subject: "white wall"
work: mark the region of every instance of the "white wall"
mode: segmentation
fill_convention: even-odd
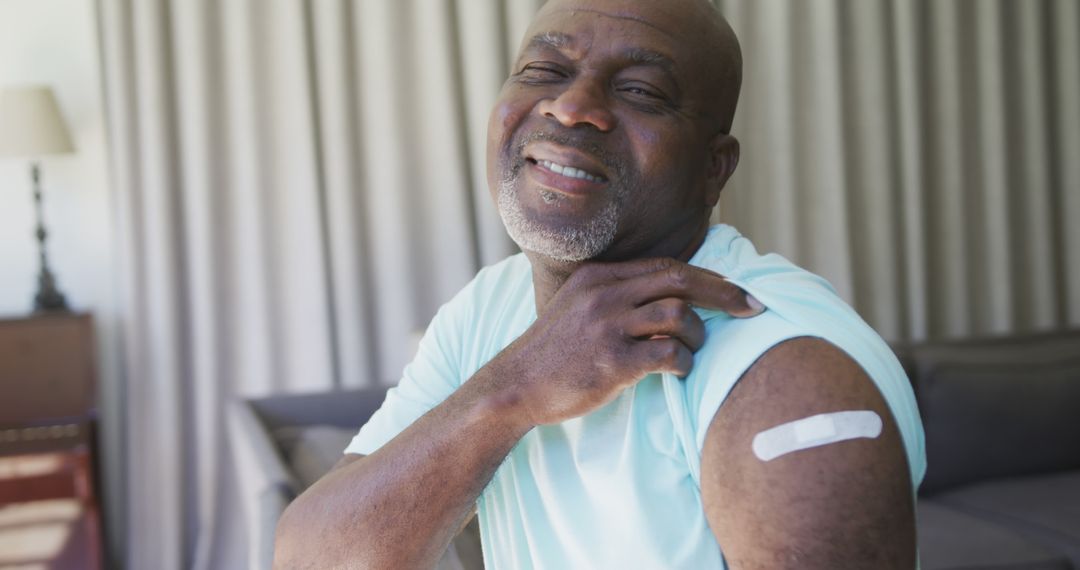
[[[78,152],[73,155],[50,157],[42,160],[46,225],[49,230],[50,263],[61,288],[74,308],[92,310],[110,304],[113,284],[110,238],[110,215],[100,71],[93,0],[0,0],[0,86],[39,83],[52,85],[69,125]],[[27,161],[5,158],[0,160],[0,315],[17,315],[29,312],[36,289],[37,247],[33,237],[34,215]]]
[[[111,204],[95,0],[0,0],[0,87],[32,83],[52,85],[68,124],[77,150],[75,154],[42,159],[42,171],[50,265],[72,308],[95,313],[99,354],[99,382],[103,395],[99,400],[106,443],[104,447],[107,476],[105,492],[115,498],[121,488],[118,446],[108,444],[119,432],[121,421],[118,405],[114,290],[117,280],[113,256]],[[37,245],[34,236],[34,214],[27,161],[4,158],[0,160],[0,317],[21,316],[30,312],[37,285]],[[113,501],[106,510],[116,515],[120,503]]]

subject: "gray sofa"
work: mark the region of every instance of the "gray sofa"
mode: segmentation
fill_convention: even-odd
[[[282,512],[291,501],[335,465],[342,457],[343,450],[360,427],[381,404],[385,396],[386,387],[328,393],[285,395],[233,402],[228,415],[229,438],[235,461],[235,469],[240,485],[248,545],[249,569],[262,570],[271,568],[275,527]],[[458,536],[440,562],[438,570],[479,570],[483,569],[478,525],[474,519]]]
[[[894,347],[912,380],[926,432],[928,470],[919,496],[919,535],[923,569],[1080,569],[1080,331],[1065,332]]]
[[[1080,569],[1080,330],[1062,333],[893,347],[912,380],[924,420],[929,468],[918,502],[920,554],[923,570]],[[270,568],[273,533],[279,515],[289,501],[336,463],[352,435],[381,403],[385,388],[324,394],[280,396],[236,402],[229,415],[230,437],[242,485],[252,568]],[[443,569],[480,569],[479,539],[475,523],[456,540],[439,567]]]

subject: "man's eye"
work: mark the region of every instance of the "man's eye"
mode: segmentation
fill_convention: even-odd
[[[552,65],[544,64],[529,64],[523,68],[519,75],[526,78],[543,80],[544,79],[555,79],[565,77],[565,73],[560,69]]]
[[[651,87],[637,83],[621,85],[618,90],[623,93],[630,95],[636,98],[662,101],[667,99],[663,93]]]

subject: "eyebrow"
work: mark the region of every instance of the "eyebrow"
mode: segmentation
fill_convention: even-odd
[[[670,75],[676,75],[676,66],[673,60],[668,56],[656,51],[644,48],[630,48],[624,52],[624,56],[632,63],[644,65],[653,65],[659,67]],[[566,48],[573,43],[574,39],[571,35],[562,32],[548,31],[536,35],[528,42],[528,48],[535,49],[549,48],[559,50]]]
[[[624,53],[627,59],[634,63],[644,65],[651,65],[659,67],[664,71],[673,77],[677,75],[675,62],[669,57],[659,52],[643,48],[631,48]]]
[[[528,48],[547,48],[562,49],[570,45],[573,41],[572,36],[564,33],[551,31],[538,34],[529,41]]]

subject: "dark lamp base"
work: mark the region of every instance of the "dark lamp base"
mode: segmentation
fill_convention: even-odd
[[[68,312],[70,309],[63,294],[57,288],[52,273],[46,270],[39,275],[39,289],[35,297],[34,308],[35,312]]]

